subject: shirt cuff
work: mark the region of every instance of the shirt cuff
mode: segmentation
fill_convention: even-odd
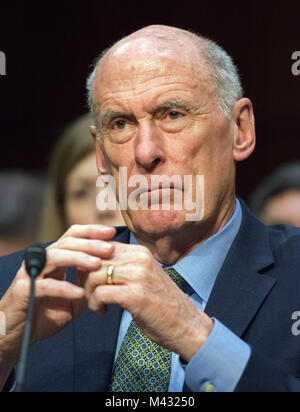
[[[249,345],[243,341],[226,327],[216,319],[213,319],[215,323],[213,330],[205,342],[200,349],[187,365],[182,365],[185,370],[185,381],[190,390],[194,392],[234,392],[237,385],[247,365],[251,355],[251,349]]]

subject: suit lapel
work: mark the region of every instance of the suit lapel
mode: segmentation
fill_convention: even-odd
[[[74,361],[74,392],[102,392],[107,391],[112,372],[120,323],[123,311],[118,305],[109,306],[107,315],[103,316],[99,316],[89,311],[87,312],[73,323]],[[130,233],[127,228],[119,229],[114,241],[128,243]]]
[[[242,201],[243,218],[240,230],[234,242],[219,274],[213,289],[205,311],[210,316],[216,318],[236,334],[241,337],[259,309],[262,303],[276,282],[276,279],[261,273],[274,263],[274,259],[270,245],[267,228],[254,217]]]

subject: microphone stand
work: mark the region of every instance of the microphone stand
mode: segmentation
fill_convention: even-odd
[[[27,317],[24,334],[21,351],[20,360],[17,368],[16,385],[14,392],[19,393],[24,391],[24,387],[26,371],[27,360],[30,342],[32,325],[33,317],[34,313],[35,299],[35,281],[37,277],[42,271],[46,263],[46,252],[44,246],[37,244],[28,248],[25,253],[25,261],[27,272],[31,279],[30,293],[30,297]]]
[[[35,303],[35,298],[34,300],[35,292],[35,280],[36,276],[29,274],[31,275],[30,298],[28,311],[22,346],[19,364],[17,369],[16,384],[15,393],[23,392],[25,379],[26,369],[27,360],[30,342],[31,333],[33,316]],[[36,271],[35,267],[33,270]]]

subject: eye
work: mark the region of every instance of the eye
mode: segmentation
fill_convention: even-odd
[[[87,197],[89,193],[87,189],[78,189],[70,192],[70,198],[75,199],[83,199]]]
[[[180,112],[176,111],[172,111],[167,114],[167,115],[171,120],[175,120],[182,116],[182,114]]]
[[[119,119],[119,120],[114,121],[112,125],[112,129],[121,130],[123,130],[126,126],[127,123],[126,120]]]

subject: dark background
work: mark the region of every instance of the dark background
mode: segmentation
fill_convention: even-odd
[[[217,41],[232,55],[241,72],[246,95],[252,99],[255,108],[258,144],[255,152],[250,159],[239,165],[238,182],[238,193],[246,199],[261,179],[279,165],[289,161],[300,160],[300,77],[293,76],[291,71],[293,51],[300,50],[300,2],[291,0],[266,2],[261,0],[235,1],[145,1],[102,1],[91,0],[74,2],[62,0],[58,2],[6,1],[1,0],[0,13],[0,51],[5,52],[7,60],[7,76],[0,76],[0,106],[1,168],[21,168],[33,171],[45,171],[52,148],[64,127],[76,117],[86,111],[85,94],[85,81],[93,61],[100,51],[123,36],[148,24],[165,24],[193,30],[208,36]]]

